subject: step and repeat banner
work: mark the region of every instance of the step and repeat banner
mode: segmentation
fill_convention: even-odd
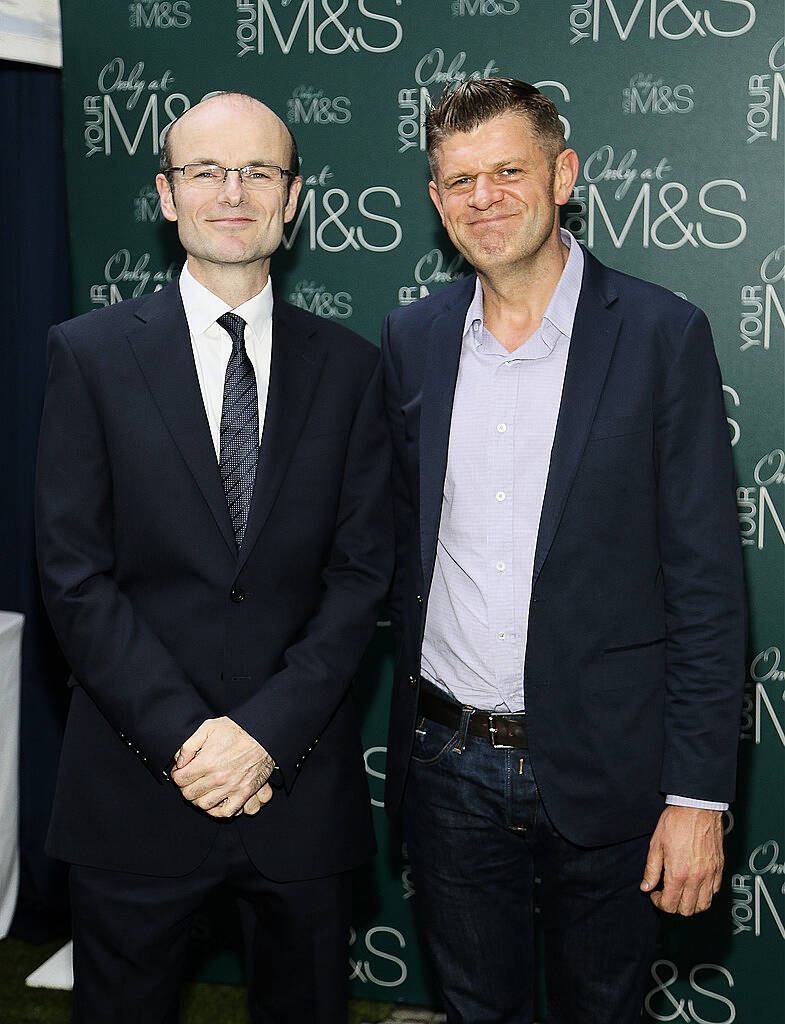
[[[465,274],[428,200],[423,116],[445,85],[470,77],[512,75],[536,84],[555,100],[582,167],[564,225],[609,265],[664,285],[705,309],[715,330],[738,478],[738,508],[750,596],[750,647],[741,734],[739,797],[726,819],[728,864],[723,890],[709,914],[668,926],[647,987],[644,1020],[704,1024],[777,1024],[784,1018],[785,838],[783,833],[785,488],[783,139],[785,132],[783,12],[773,0],[407,0],[161,0],[64,0],[65,129],[75,308],[82,312],[160,288],[176,276],[183,261],[173,225],[163,222],[153,183],[164,133],[173,119],[213,90],[240,89],[261,98],[286,120],[300,144],[304,185],[298,210],[272,266],[279,295],[376,341],[384,314]],[[385,726],[391,667],[389,625],[381,622],[361,679],[367,766],[381,852],[358,882],[359,902],[348,955],[354,995],[432,1005],[433,991],[414,926],[414,894],[402,838],[381,811],[385,761]],[[232,975],[231,959],[212,959],[212,974]],[[684,479],[685,501],[702,480]]]

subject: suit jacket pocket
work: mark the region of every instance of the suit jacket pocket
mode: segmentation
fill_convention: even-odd
[[[643,686],[664,684],[665,674],[665,637],[658,637],[653,639],[627,644],[621,644],[605,648],[602,653],[593,690],[599,693],[637,689]]]

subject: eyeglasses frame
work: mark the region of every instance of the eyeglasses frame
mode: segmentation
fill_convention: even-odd
[[[243,174],[251,168],[260,167],[277,170],[280,175],[280,182],[273,182],[273,187],[284,182],[284,177],[288,177],[290,181],[297,177],[297,173],[289,169],[282,168],[278,165],[258,163],[245,165],[240,168],[228,168],[218,164],[202,162],[197,162],[190,164],[167,168],[164,173],[168,177],[172,172],[180,171],[185,181],[185,172],[187,167],[210,167],[223,170],[223,179],[217,187],[223,187],[227,181],[227,176],[230,171],[235,171],[239,174],[241,183],[246,187],[250,186]]]

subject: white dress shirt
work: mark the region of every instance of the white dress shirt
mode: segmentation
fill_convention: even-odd
[[[231,336],[215,322],[224,313],[232,311],[245,320],[245,347],[255,372],[258,402],[260,441],[262,436],[268,394],[272,349],[272,326],[273,296],[270,278],[259,293],[233,310],[229,305],[196,280],[189,271],[186,261],[179,277],[179,287],[188,324],[198,380],[216,454],[216,460],[220,458],[220,426],[226,369],[232,350]]]

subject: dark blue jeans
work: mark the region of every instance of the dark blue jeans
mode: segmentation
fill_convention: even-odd
[[[538,899],[544,932],[548,1024],[631,1024],[639,1022],[645,976],[655,948],[660,917],[647,896],[639,891],[650,837],[644,837],[600,848],[581,848],[567,841],[553,828],[540,800],[526,750],[495,750],[487,739],[466,735],[466,711],[458,731],[420,718],[404,801],[404,829],[413,870],[419,919],[436,971],[449,1024],[531,1024],[533,1017],[534,948],[533,925],[535,874],[540,881]]]

